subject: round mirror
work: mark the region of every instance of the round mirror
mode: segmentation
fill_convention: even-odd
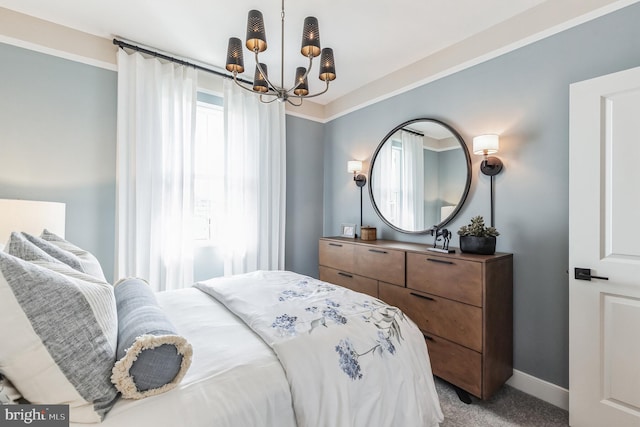
[[[402,123],[386,135],[374,152],[370,165],[369,176],[369,192],[375,211],[386,224],[398,231],[406,233],[425,233],[436,227],[441,228],[455,217],[467,197],[471,181],[471,162],[469,152],[463,140],[455,130],[446,124],[434,119],[422,118]]]

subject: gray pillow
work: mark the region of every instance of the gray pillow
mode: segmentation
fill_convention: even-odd
[[[106,282],[106,279],[100,264],[96,257],[88,251],[85,250],[71,243],[59,236],[45,229],[41,234],[41,238],[66,251],[70,252],[79,259],[84,272]]]
[[[27,240],[45,252],[52,257],[60,261],[81,272],[86,273],[79,258],[72,253],[59,247],[52,243],[38,237],[22,232],[21,235]]]
[[[26,261],[44,261],[54,263],[61,263],[59,261],[26,239],[26,238],[22,233],[12,232],[6,248],[6,253],[14,256]]]
[[[185,338],[179,335],[158,303],[152,290],[144,280],[134,278],[120,280],[115,286],[115,293],[118,317],[118,334],[117,361],[113,368],[111,380],[125,398],[139,399],[165,392],[175,387],[183,378],[191,363],[192,348]]]

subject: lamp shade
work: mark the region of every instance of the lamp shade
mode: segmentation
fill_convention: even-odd
[[[233,37],[229,39],[227,54],[226,69],[233,73],[243,73],[244,71],[243,55],[242,50],[242,43],[240,39]]]
[[[268,75],[268,70],[266,64],[260,63],[260,67],[256,66],[254,77],[253,90],[259,92],[266,93],[269,89],[267,81]],[[264,71],[264,77],[262,73],[261,74],[260,68]]]
[[[323,48],[320,62],[319,79],[323,81],[333,81],[336,77],[335,63],[334,59],[333,50],[330,48]]]
[[[257,10],[252,10],[248,13],[246,37],[246,47],[253,52],[264,52],[267,48],[266,35],[263,17],[262,13]]]
[[[348,161],[348,172],[351,173],[357,173],[361,171],[362,171],[362,161]]]
[[[306,76],[305,77],[306,72],[306,68],[302,67],[298,67],[296,70],[295,83],[296,86],[294,90],[294,95],[304,96],[309,93],[308,86],[308,80]]]
[[[474,154],[479,155],[485,155],[494,154],[498,152],[499,146],[499,136],[495,134],[489,134],[477,136],[473,138],[473,150]]]
[[[306,57],[316,57],[320,55],[321,51],[320,45],[319,26],[317,18],[313,17],[306,17],[304,21],[303,27],[301,49],[301,53]]]
[[[65,210],[66,206],[64,203],[5,199],[0,199],[0,245],[4,245],[9,239],[11,232],[24,232],[35,235],[40,235],[44,228],[60,236],[65,236]]]

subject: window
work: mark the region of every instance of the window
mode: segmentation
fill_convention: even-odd
[[[194,218],[195,222],[194,227],[195,239],[204,244],[216,245],[219,241],[221,234],[224,198],[224,127],[223,110],[221,106],[221,98],[199,93],[197,106],[196,121],[194,179]],[[201,101],[204,95],[208,102]],[[210,102],[213,97],[214,103]]]

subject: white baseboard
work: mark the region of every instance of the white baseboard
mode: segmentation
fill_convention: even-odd
[[[508,380],[506,384],[514,388],[568,411],[569,407],[569,390],[556,385],[533,376],[517,370],[513,370],[513,376]]]

